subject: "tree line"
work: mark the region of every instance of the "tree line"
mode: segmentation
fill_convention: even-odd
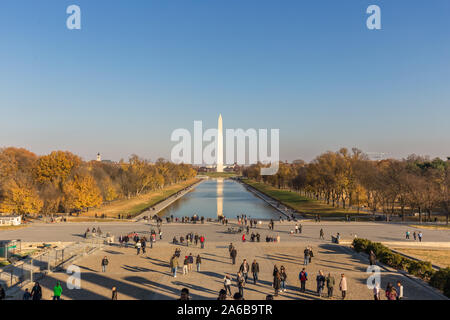
[[[196,176],[196,172],[191,166],[183,164],[175,164],[159,158],[156,163],[152,163],[135,155],[131,156],[127,162],[123,160],[117,163],[94,161],[84,161],[78,156],[66,151],[55,151],[47,155],[39,156],[25,149],[10,147],[0,149],[0,212],[22,214],[50,214],[58,212],[75,212],[98,206],[105,202],[126,198],[131,198],[153,190],[161,189],[169,185],[190,179]]]
[[[346,208],[355,208],[359,211],[363,207],[372,212],[383,212],[388,216],[394,214],[400,215],[404,220],[406,213],[418,213],[420,222],[424,219],[431,221],[433,212],[445,213],[448,225],[450,204],[450,160],[445,161],[439,158],[431,159],[427,157],[412,155],[403,160],[390,159],[374,161],[369,159],[361,150],[353,148],[351,152],[345,147],[336,152],[329,151],[317,156],[310,164],[300,160],[289,163],[280,162],[279,172],[275,175],[269,176],[260,176],[260,169],[263,165],[259,163],[243,169],[243,176],[280,188],[287,188],[298,192],[309,198],[325,201],[329,205]]]

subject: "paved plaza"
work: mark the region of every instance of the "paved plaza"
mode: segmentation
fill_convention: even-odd
[[[236,281],[236,274],[243,259],[247,259],[250,264],[255,259],[259,262],[260,268],[259,282],[255,285],[250,277],[244,292],[244,299],[265,299],[266,294],[273,294],[272,286],[274,265],[286,267],[288,278],[288,291],[280,294],[276,299],[322,299],[315,294],[316,286],[315,277],[320,269],[326,274],[331,273],[337,280],[333,300],[340,299],[339,282],[340,274],[344,273],[348,280],[348,299],[373,299],[372,292],[366,286],[368,260],[347,247],[331,243],[330,236],[340,232],[344,240],[353,238],[356,233],[360,237],[376,241],[392,241],[406,243],[414,242],[404,240],[404,233],[407,229],[411,231],[416,230],[406,226],[379,223],[301,222],[303,226],[302,234],[289,234],[295,223],[275,223],[275,231],[269,231],[266,222],[250,232],[259,232],[261,236],[261,243],[241,242],[241,234],[230,234],[226,232],[227,227],[217,223],[193,224],[163,224],[163,240],[158,240],[153,249],[147,248],[147,254],[137,255],[135,248],[120,248],[115,245],[106,247],[91,255],[80,258],[74,263],[81,268],[81,290],[69,290],[66,285],[68,275],[63,272],[50,274],[41,281],[44,290],[43,299],[50,299],[55,281],[60,280],[63,286],[63,299],[111,299],[111,287],[117,287],[119,299],[176,299],[182,287],[189,287],[192,299],[216,299],[219,291],[223,286],[224,274],[230,274],[233,280],[232,293],[237,292]],[[29,228],[2,232],[1,237],[20,238],[25,241],[82,241],[81,236],[87,227],[92,228],[92,224],[77,223],[77,224],[36,225]],[[390,282],[402,281],[405,289],[405,299],[442,299],[442,295],[437,294],[425,286],[419,281],[411,279],[398,272],[381,268],[382,290]],[[185,255],[192,253],[194,257],[199,253],[203,261],[200,272],[194,270],[187,275],[182,275],[180,267],[177,278],[173,278],[169,269],[169,259],[177,247],[181,248],[180,265]],[[142,223],[106,223],[99,224],[103,232],[110,232],[116,236],[134,231],[148,237],[150,230],[157,227]],[[315,255],[311,264],[306,267],[309,277],[306,293],[299,293],[298,275],[303,265],[303,251],[306,246],[311,246]],[[185,236],[189,231],[206,237],[206,245],[204,249],[197,247],[176,246],[170,243],[173,236]],[[427,241],[448,245],[449,231],[423,230],[424,236],[423,248],[427,246]],[[238,252],[236,265],[232,265],[228,252],[228,246],[232,241]],[[266,235],[280,235],[281,243],[264,243]],[[110,261],[106,273],[101,272],[101,259],[106,255]],[[325,240],[319,240],[319,231],[322,227],[325,232]]]

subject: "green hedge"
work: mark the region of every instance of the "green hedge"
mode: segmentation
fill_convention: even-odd
[[[364,252],[368,254],[373,251],[379,261],[387,265],[397,269],[406,271],[411,274],[421,278],[427,281],[429,281],[430,285],[443,291],[446,296],[450,297],[450,268],[442,269],[436,272],[433,268],[431,263],[427,261],[418,261],[407,258],[399,254],[393,252],[387,247],[380,243],[374,242],[364,239],[356,238],[352,244],[354,249],[358,252]]]

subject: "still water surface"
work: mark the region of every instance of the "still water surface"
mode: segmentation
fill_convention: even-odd
[[[248,217],[265,220],[273,218],[278,220],[280,213],[274,209],[265,202],[248,191],[239,183],[232,180],[219,178],[207,180],[198,185],[195,189],[173,204],[162,211],[162,215],[178,217],[189,216],[196,214],[200,217],[211,218],[216,218],[221,215],[223,215],[228,218],[235,219],[237,215],[244,214]]]

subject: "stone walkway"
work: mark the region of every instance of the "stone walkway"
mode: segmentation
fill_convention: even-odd
[[[303,266],[303,252],[306,242],[258,243],[245,242],[235,242],[238,253],[237,264],[232,266],[228,253],[229,242],[209,242],[205,248],[181,246],[183,257],[191,252],[194,256],[201,254],[203,261],[200,273],[195,270],[184,276],[180,269],[176,278],[169,273],[168,261],[177,246],[166,243],[157,243],[153,249],[147,249],[147,254],[138,256],[134,248],[109,247],[93,255],[85,257],[76,263],[81,269],[81,290],[68,290],[65,283],[68,277],[66,273],[53,273],[42,281],[44,299],[50,299],[52,295],[51,289],[58,279],[63,283],[63,299],[110,299],[112,286],[117,286],[119,299],[178,299],[181,288],[189,288],[192,299],[216,299],[219,291],[223,286],[223,279],[226,273],[233,277],[232,293],[236,292],[235,276],[244,257],[250,264],[255,258],[260,264],[260,280],[255,286],[250,278],[244,292],[245,300],[264,299],[267,294],[273,294],[272,283],[272,273],[274,265],[286,267],[288,278],[288,291],[281,294],[275,299],[297,300],[302,299],[322,299],[315,294],[316,286],[315,278],[319,270],[323,270],[326,274],[330,273],[336,278],[336,288],[332,300],[340,300],[340,293],[338,286],[340,274],[344,272],[348,279],[348,299],[372,300],[372,291],[367,288],[366,283],[368,277],[366,273],[367,263],[361,256],[341,246],[322,241],[312,245],[315,256],[311,264],[306,267],[309,277],[306,293],[299,293],[298,273]],[[382,269],[381,274],[382,286],[383,290],[389,282],[403,281],[405,295],[405,299],[439,299],[443,297],[425,288],[417,282],[396,272],[392,272]],[[101,272],[100,261],[105,254],[110,262],[106,273]]]

